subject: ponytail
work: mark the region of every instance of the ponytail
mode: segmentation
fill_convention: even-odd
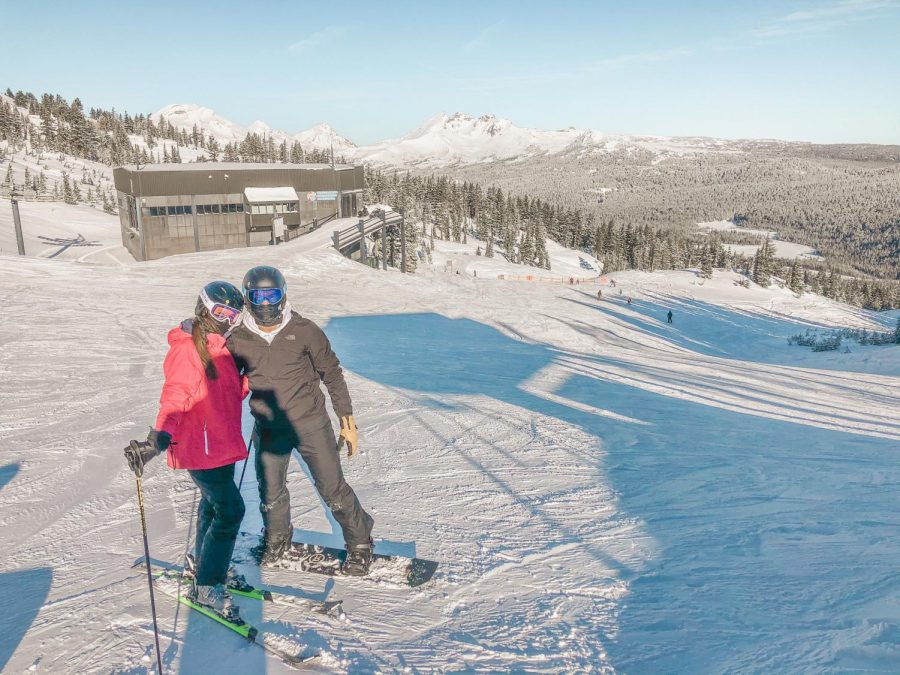
[[[193,342],[196,348],[208,380],[217,380],[217,370],[207,349],[207,335],[211,332],[215,332],[215,326],[211,325],[212,320],[205,308],[194,319],[191,333]]]

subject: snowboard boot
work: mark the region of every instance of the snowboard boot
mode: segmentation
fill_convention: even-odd
[[[352,546],[347,546],[347,555],[341,567],[342,574],[349,576],[365,576],[369,571],[374,554],[374,543],[370,538],[369,543]]]
[[[240,621],[239,612],[239,608],[234,604],[231,596],[228,592],[223,584],[217,584],[215,585],[195,585],[190,595],[190,599],[199,605],[214,612],[229,621],[235,622]]]
[[[291,539],[279,539],[281,540],[264,541],[258,545],[253,547],[252,554],[260,565],[271,565],[277,563],[283,559],[290,550]]]

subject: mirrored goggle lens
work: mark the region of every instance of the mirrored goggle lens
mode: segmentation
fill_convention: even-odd
[[[268,289],[252,289],[248,291],[248,300],[255,305],[260,305],[266,303],[271,305],[278,304],[282,299],[284,294],[282,289],[278,288],[270,288]]]
[[[239,320],[241,313],[240,309],[221,304],[215,304],[211,311],[212,316],[219,321],[227,321],[230,325],[234,325]]]

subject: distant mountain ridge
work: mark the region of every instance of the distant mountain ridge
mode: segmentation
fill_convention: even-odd
[[[350,160],[397,166],[442,167],[556,155],[578,157],[619,153],[629,157],[645,155],[657,159],[709,153],[735,154],[759,150],[781,152],[789,149],[794,154],[841,159],[854,158],[900,161],[900,147],[856,144],[822,145],[804,142],[767,139],[723,139],[699,136],[675,137],[644,135],[610,134],[592,129],[583,130],[572,128],[549,130],[520,127],[508,119],[489,114],[476,117],[462,112],[436,114],[408,134],[360,147],[324,123],[294,134],[274,129],[261,121],[254,122],[246,128],[219,115],[209,108],[192,104],[172,104],[151,115],[154,120],[165,119],[176,127],[190,131],[194,125],[223,143],[240,142],[250,132],[271,138],[276,142],[299,142],[303,147],[334,151]]]
[[[331,150],[332,146],[336,154],[343,154],[356,147],[354,143],[339,134],[327,124],[322,123],[294,134],[271,128],[268,124],[260,120],[255,121],[246,128],[218,114],[210,108],[194,104],[171,104],[150,115],[154,122],[165,120],[177,128],[190,132],[196,124],[199,130],[215,137],[222,144],[240,142],[250,133],[272,138],[276,142],[299,143],[307,149]]]

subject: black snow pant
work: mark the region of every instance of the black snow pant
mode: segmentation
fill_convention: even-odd
[[[370,541],[374,520],[362,507],[355,493],[346,481],[342,471],[339,451],[330,420],[326,419],[322,427],[308,431],[299,431],[293,427],[267,427],[257,424],[257,444],[255,466],[259,486],[260,504],[267,546],[277,546],[291,539],[293,532],[290,511],[290,497],[286,484],[287,472],[292,451],[295,447],[308,468],[320,497],[329,508],[341,528],[347,546],[365,544]]]
[[[231,464],[217,468],[200,470],[189,470],[189,474],[200,491],[201,495],[198,507],[198,516],[195,555],[197,566],[196,581],[197,585],[213,585],[225,582],[235,543],[245,511],[245,506],[240,492],[234,482],[235,464]]]

